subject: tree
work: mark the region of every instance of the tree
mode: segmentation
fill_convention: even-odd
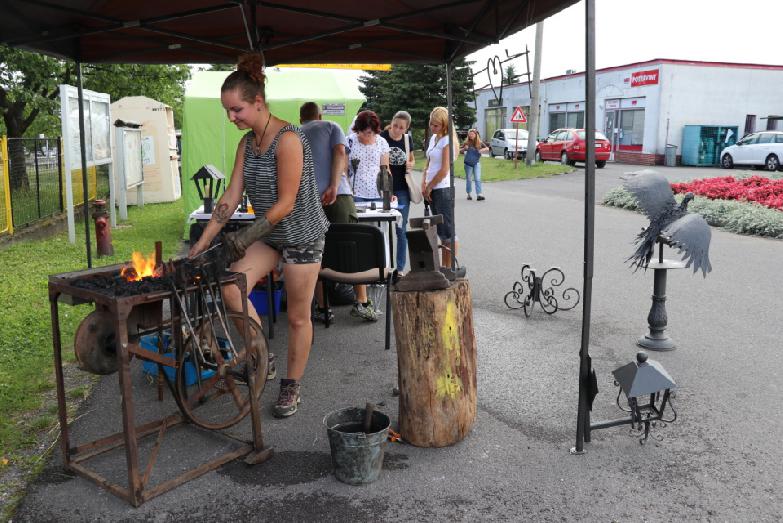
[[[2,130],[11,138],[28,137],[43,133],[55,136],[60,135],[59,102],[59,84],[73,84],[76,80],[76,69],[74,63],[0,45],[0,115],[2,119]],[[181,111],[184,93],[184,81],[189,78],[189,67],[185,65],[101,65],[83,65],[84,88],[108,93],[113,100],[132,95],[148,96],[169,105],[174,109],[175,125],[181,121]],[[28,187],[23,144],[17,140],[9,141],[10,180],[13,188]]]
[[[516,72],[513,64],[509,64],[506,68],[503,74],[502,81],[503,85],[508,85],[514,83],[518,80],[519,76]]]
[[[383,123],[389,123],[394,114],[399,110],[407,110],[411,115],[415,141],[419,143],[425,143],[428,132],[428,117],[434,107],[446,105],[446,90],[445,67],[441,65],[398,64],[392,66],[391,71],[368,71],[366,76],[360,77],[360,90],[366,98],[366,106],[378,114]],[[471,126],[475,119],[475,109],[467,105],[474,100],[471,72],[468,64],[463,61],[456,63],[452,73],[452,97],[456,127],[461,128]]]
[[[41,115],[55,115],[58,107],[59,83],[70,83],[75,71],[72,64],[39,54],[22,51],[2,45],[0,49],[0,113],[5,132],[11,138],[22,137]],[[29,183],[26,172],[24,146],[19,140],[9,141],[10,183],[13,188],[29,188]]]
[[[99,92],[104,92],[109,94],[113,102],[127,96],[146,96],[171,106],[174,114],[174,123],[176,128],[181,127],[184,96],[184,82],[190,78],[190,68],[186,65],[106,64],[94,64],[83,66],[84,80],[84,88]]]

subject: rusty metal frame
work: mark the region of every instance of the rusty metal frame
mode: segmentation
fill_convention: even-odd
[[[171,327],[175,337],[181,338],[183,311],[179,310],[177,300],[173,299],[173,291],[163,291],[124,297],[114,297],[73,286],[73,280],[99,275],[117,274],[123,264],[49,276],[49,298],[51,311],[53,346],[59,418],[61,433],[60,439],[65,468],[97,484],[136,507],[149,500],[244,455],[248,464],[262,463],[272,456],[272,449],[263,445],[259,400],[249,393],[252,434],[252,441],[221,455],[182,474],[151,487],[148,483],[167,429],[187,421],[182,415],[176,414],[136,426],[130,367],[131,356],[175,367],[176,361],[164,360],[155,353],[129,341],[127,320],[136,305],[170,302],[171,310]],[[69,430],[62,361],[62,348],[58,305],[60,301],[73,305],[91,302],[111,312],[115,317],[116,349],[118,364],[118,378],[121,395],[123,430],[77,446],[72,443]],[[86,466],[85,462],[94,457],[120,447],[125,448],[128,483],[127,488],[112,482]],[[140,470],[139,451],[139,440],[157,433],[157,439],[149,455],[145,469]],[[237,285],[244,294],[246,290],[246,281],[243,273],[229,273],[227,277],[221,278],[220,285]],[[248,372],[248,386],[250,391],[255,390],[253,372]],[[250,326],[246,320],[244,330],[245,342],[250,343]],[[247,318],[247,304],[243,302],[243,314]],[[177,347],[183,342],[179,338]]]

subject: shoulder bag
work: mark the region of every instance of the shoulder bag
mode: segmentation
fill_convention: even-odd
[[[406,164],[406,169],[405,179],[409,190],[411,202],[417,204],[423,202],[423,196],[421,190],[421,185],[415,180],[412,172],[408,169]],[[405,132],[404,139],[406,154],[406,163],[410,154],[409,135]]]

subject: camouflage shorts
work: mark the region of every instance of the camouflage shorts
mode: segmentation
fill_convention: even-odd
[[[269,244],[280,253],[283,263],[292,264],[302,264],[321,263],[325,241],[323,237],[308,244],[298,245],[287,245],[282,246]]]

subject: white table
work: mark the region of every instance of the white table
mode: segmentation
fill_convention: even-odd
[[[392,234],[394,225],[402,223],[402,214],[396,209],[397,205],[396,201],[391,203],[392,209],[388,210],[382,210],[382,201],[378,200],[373,202],[356,202],[357,214],[360,223],[377,223],[380,227],[383,222],[388,223],[388,227],[381,227],[388,248],[386,253],[387,257],[386,262],[387,267],[391,268],[394,257],[393,241]],[[211,218],[212,214],[204,212],[202,205],[190,214],[190,219],[200,223],[207,223]],[[234,212],[229,221],[239,223],[253,221],[256,214],[248,213]],[[371,209],[372,203],[376,203],[376,209]]]
[[[381,227],[385,241],[388,247],[386,251],[386,264],[387,268],[393,268],[394,253],[392,233],[395,224],[400,224],[402,220],[402,215],[396,208],[396,201],[392,203],[392,209],[388,210],[383,210],[381,201],[375,202],[356,202],[357,212],[358,219],[360,223],[377,223],[380,227],[382,222],[389,223],[387,228]],[[376,209],[371,209],[371,203],[376,203]]]

